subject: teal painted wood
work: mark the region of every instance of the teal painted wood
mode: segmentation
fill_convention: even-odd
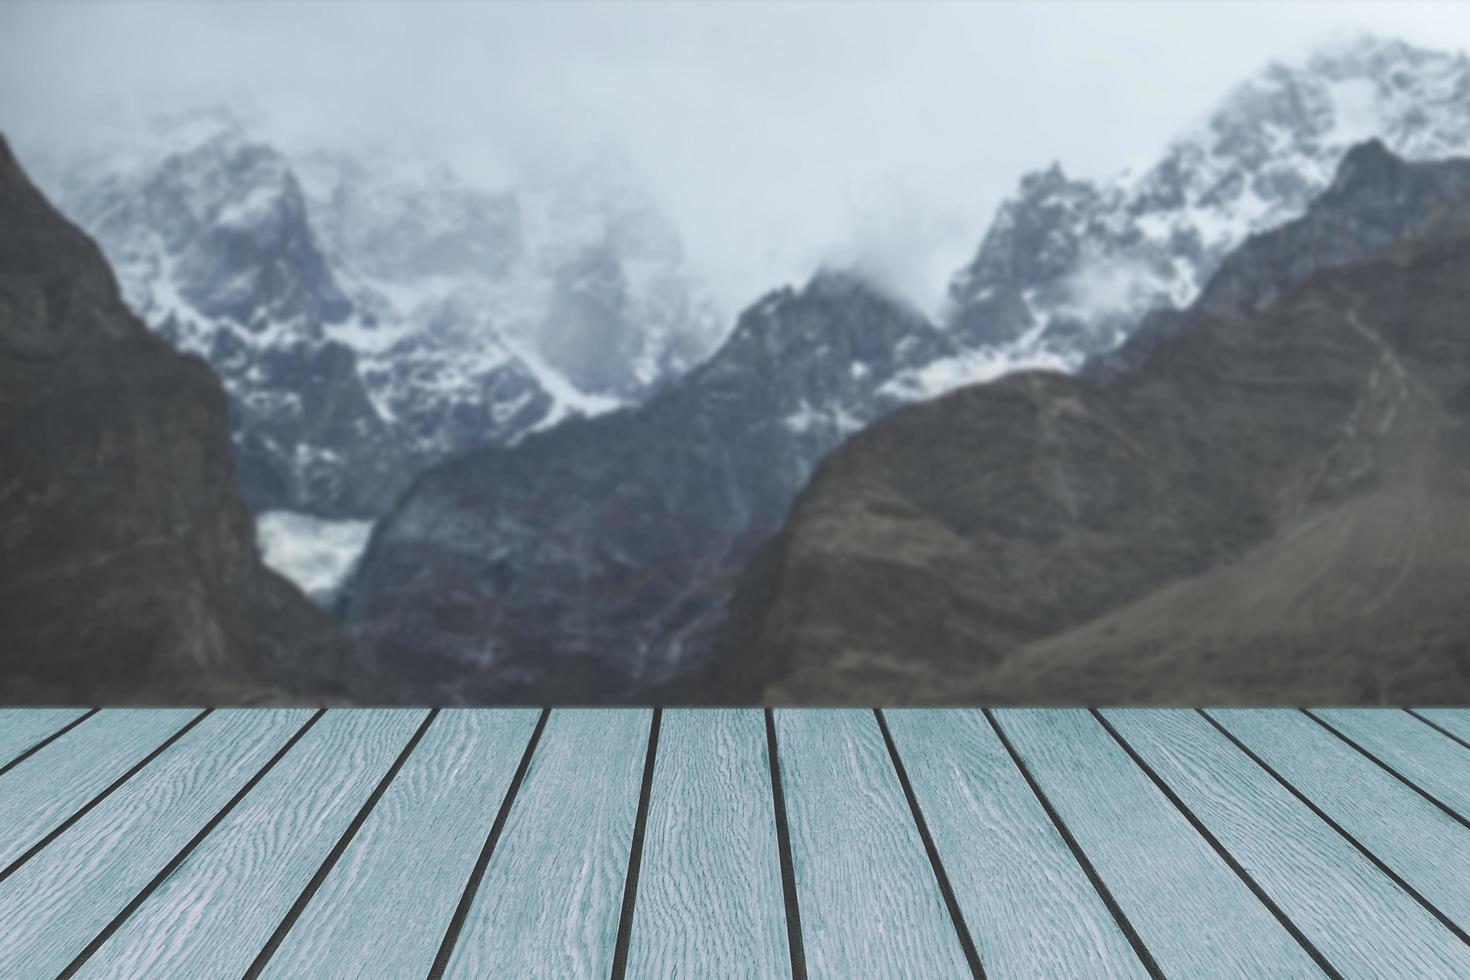
[[[1419,714],[1466,742],[1470,742],[1470,709],[1424,708],[1426,709],[1415,709]]]
[[[988,976],[1105,977],[1147,977],[1147,973],[1119,926],[979,710],[914,709],[885,711],[886,720]]]
[[[969,968],[912,815],[873,714],[864,710],[780,710],[774,714],[808,976],[813,978],[970,977]]]
[[[91,799],[201,712],[197,709],[106,709],[51,743],[0,777],[0,867],[5,867],[57,827]]]
[[[790,975],[779,852],[773,810],[764,715],[759,709],[664,711],[647,821],[626,976],[636,978],[690,977],[763,978]]]
[[[1286,710],[1211,710],[1210,714],[1295,787],[1463,929],[1470,928],[1470,831],[1299,712]]]
[[[426,977],[456,905],[537,720],[538,710],[454,710],[440,712],[270,961],[263,976],[278,978]]]
[[[0,710],[0,767],[9,762],[84,713],[85,709],[75,708],[20,708]]]
[[[1470,820],[1470,749],[1454,742],[1407,713],[1397,709],[1340,709],[1336,710],[1313,710],[1316,715],[1418,786],[1466,818]]]
[[[307,710],[235,709],[211,714],[0,885],[0,976],[19,980],[54,976],[72,960],[180,849],[264,764],[312,714]]]
[[[1107,710],[1103,714],[1339,972],[1346,977],[1470,976],[1470,949],[1354,847],[1267,774],[1193,710]]]
[[[533,978],[602,977],[610,973],[652,712],[648,710],[559,709],[552,712],[451,957],[446,977]]]
[[[423,719],[425,709],[391,710],[336,710],[327,713],[197,847],[187,862],[164,882],[127,922],[87,961],[77,975],[90,978],[194,978],[243,974]]]
[[[995,713],[999,723],[1167,976],[1320,977],[1322,972],[1289,933],[1090,714],[1077,710],[1002,710]]]

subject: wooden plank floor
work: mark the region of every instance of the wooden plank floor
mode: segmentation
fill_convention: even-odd
[[[649,710],[0,710],[0,978],[718,977],[1470,977],[1470,710]]]

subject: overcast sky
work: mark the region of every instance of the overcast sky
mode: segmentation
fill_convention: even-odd
[[[1170,138],[1198,121],[1227,90],[1274,58],[1291,58],[1324,40],[1366,30],[1448,50],[1470,48],[1470,5],[1391,3],[1175,3],[781,4],[768,2],[659,4],[245,3],[26,3],[0,0],[0,125],[20,151],[94,127],[101,105],[112,119],[193,102],[244,99],[262,111],[269,135],[296,149],[317,142],[388,140],[453,160],[468,176],[488,181],[541,156],[610,142],[622,146],[679,227],[693,256],[732,312],[768,288],[803,278],[819,261],[881,263],[903,289],[927,305],[976,245],[993,210],[1022,172],[1059,160],[1069,173],[1095,177],[1150,163]]]

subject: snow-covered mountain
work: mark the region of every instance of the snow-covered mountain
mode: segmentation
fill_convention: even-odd
[[[1440,159],[1470,152],[1470,58],[1372,37],[1360,37],[1322,47],[1296,63],[1274,63],[1235,89],[1195,128],[1169,145],[1155,166],[1101,182],[1069,178],[1058,164],[1024,176],[1016,193],[1000,207],[974,258],[952,280],[946,321],[967,354],[895,383],[918,395],[936,394],[963,381],[988,377],[1012,364],[1043,364],[1071,370],[1093,355],[1116,347],[1150,309],[1179,309],[1194,300],[1227,253],[1255,234],[1297,217],[1326,188],[1348,147],[1373,136],[1409,160]]]
[[[171,120],[136,144],[106,153],[92,147],[62,158],[44,174],[48,188],[68,214],[98,239],[118,272],[128,303],[178,348],[204,357],[224,378],[234,411],[234,436],[247,498],[257,513],[287,510],[329,519],[375,518],[420,468],[480,445],[505,445],[570,415],[591,415],[639,400],[705,355],[719,338],[720,318],[686,261],[677,235],[616,157],[499,192],[471,186],[448,168],[384,151],[358,154],[319,150],[292,157],[258,138],[227,111],[204,110]]]

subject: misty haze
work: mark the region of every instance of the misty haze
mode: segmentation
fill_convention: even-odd
[[[1442,704],[1470,699],[1470,10],[1415,4],[224,5],[7,3],[0,16],[0,689],[11,704]]]

